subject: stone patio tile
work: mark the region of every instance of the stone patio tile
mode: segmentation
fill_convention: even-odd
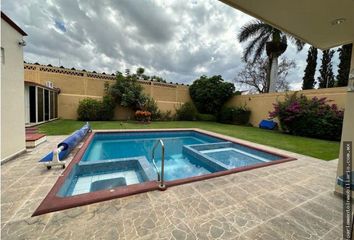
[[[223,191],[234,199],[236,203],[240,203],[249,199],[253,197],[253,195],[252,195],[238,186],[233,186],[223,189]]]
[[[274,193],[267,193],[263,195],[256,198],[259,199],[269,206],[280,211],[284,212],[289,210],[290,209],[295,207],[295,205],[288,201],[282,198]]]
[[[19,188],[30,187],[36,187],[40,186],[43,181],[44,183],[44,178],[42,177],[32,177],[26,178],[28,177],[23,177],[17,181],[13,184],[12,183],[11,188],[15,189]]]
[[[199,181],[194,183],[193,182],[193,187],[198,190],[198,191],[200,194],[204,194],[209,192],[217,190],[218,188],[214,186],[211,182],[205,181]]]
[[[168,188],[168,190],[174,192],[174,193],[178,199],[179,200],[181,200],[185,198],[197,196],[201,196],[200,195],[199,191],[194,188],[192,184],[184,184],[186,185],[175,186]]]
[[[141,209],[140,211],[136,211],[132,212],[128,215],[124,215],[124,226],[126,239],[137,239],[154,233],[159,232],[164,229],[172,227],[172,223],[167,219],[161,217],[157,215],[155,211],[151,208],[152,209]]]
[[[262,178],[258,178],[253,180],[252,183],[256,185],[260,188],[265,192],[273,191],[273,190],[278,188],[278,185],[271,180],[272,175],[269,175],[269,176]]]
[[[21,220],[25,219],[30,218],[39,205],[43,199],[41,198],[37,198],[35,199],[30,199],[25,202],[21,207],[13,216],[11,219],[11,221]]]
[[[278,231],[271,228],[266,224],[262,224],[260,225],[259,225],[246,232],[240,236],[241,239],[250,240],[289,240],[280,234]]]
[[[315,216],[310,213],[307,212],[300,208],[295,208],[286,213],[285,212],[285,217],[292,220],[293,221],[302,226],[306,229],[313,235],[318,237],[322,237],[323,236],[333,227],[332,225],[321,218]]]
[[[45,185],[40,185],[37,189],[36,188],[33,192],[31,196],[31,198],[41,198],[43,199],[49,192],[53,186],[53,184],[47,184]]]
[[[292,170],[285,173],[280,173],[275,176],[280,177],[278,178],[282,179],[286,180],[292,184],[293,184],[304,181],[305,180],[310,178],[312,177],[304,173],[300,173],[294,170]]]
[[[238,205],[234,205],[219,211],[223,217],[225,217],[228,222],[241,233],[245,232],[254,227],[262,223],[262,220],[261,220],[254,215],[245,208],[243,208]]]
[[[341,222],[342,220],[342,214],[331,208],[329,208],[323,205],[316,203],[318,201],[312,200],[310,201],[305,203],[299,206],[304,210],[307,211],[318,217],[319,217],[335,226]]]
[[[276,217],[265,223],[267,227],[271,228],[272,230],[276,232],[280,235],[285,239],[301,240],[306,239],[319,239],[319,237],[312,233],[307,229],[303,226],[296,223],[293,219],[288,217],[284,215],[281,215]]]
[[[29,218],[25,220],[7,222],[2,229],[1,234],[1,239],[4,240],[25,239],[36,239],[42,234],[43,234],[44,229],[49,218],[45,217],[32,217],[34,218]]]
[[[168,189],[164,191],[157,190],[148,192],[147,194],[150,200],[152,205],[160,205],[164,203],[171,203],[176,201],[179,199],[173,191],[170,191],[170,189]]]
[[[238,232],[226,218],[219,213],[214,212],[202,217],[187,220],[187,223],[199,240],[200,239],[234,239],[238,234]]]
[[[121,200],[123,215],[129,214],[135,211],[139,211],[142,209],[151,209],[153,205],[152,204],[150,199],[146,193],[142,193],[144,194],[139,194],[125,197],[121,198]]]
[[[323,236],[322,240],[342,240],[343,238],[343,230],[341,225],[338,226],[333,228],[324,236]]]
[[[246,184],[242,184],[238,186],[241,188],[249,194],[252,196],[250,197],[255,197],[263,194],[267,191],[266,190],[251,181]]]
[[[118,218],[122,218],[123,212],[123,207],[122,200],[120,199],[112,199],[114,200],[100,202],[88,205],[87,207],[87,211],[94,219],[96,216],[100,218],[102,217],[105,218],[108,216],[113,216]]]
[[[216,189],[222,189],[227,187],[231,185],[234,185],[234,183],[230,181],[226,178],[220,177],[215,177],[217,178],[213,178],[205,181],[208,182],[209,182],[214,185]]]
[[[230,196],[223,191],[217,190],[219,191],[214,191],[209,194],[204,194],[203,197],[215,208],[219,210],[230,206],[236,204],[236,201]]]
[[[198,197],[192,197],[184,199],[180,201],[181,206],[182,206],[187,218],[195,218],[203,216],[212,212],[216,211],[216,209],[210,203],[200,196],[196,196]]]
[[[320,195],[314,199],[312,200],[314,201],[318,202],[317,203],[327,207],[327,208],[332,209],[340,213],[344,212],[343,211],[343,200],[342,198],[338,196],[333,194],[333,191],[329,191]],[[354,207],[354,203],[353,202],[352,207]]]
[[[118,215],[113,215],[108,212],[104,212],[101,216],[96,215],[85,222],[84,239],[90,239],[94,240],[99,239],[105,240],[106,239],[126,239],[125,236],[124,222],[123,218]]]
[[[18,209],[23,203],[22,201],[15,201],[17,202],[13,202],[2,204],[1,205],[1,223],[9,221],[10,219],[15,213]]]
[[[271,175],[264,178],[264,179],[269,181],[275,184],[276,186],[276,188],[280,188],[288,186],[294,184],[291,181],[285,178],[282,178],[277,175]]]
[[[54,240],[55,238],[68,239],[85,239],[86,224],[94,215],[88,211],[88,207],[86,206],[84,207],[79,207],[65,210],[44,215],[43,216],[49,215],[51,217],[48,222],[43,231],[43,236],[52,236]],[[38,234],[38,238],[41,234]]]
[[[176,202],[166,204],[156,205],[154,206],[154,210],[158,216],[164,219],[168,219],[169,221],[175,225],[177,225],[181,223],[182,222],[186,221],[187,217],[187,214],[181,202],[180,201],[176,201]]]
[[[29,196],[35,189],[36,188],[30,187],[23,187],[25,188],[10,189],[1,193],[1,202],[2,204],[7,203],[9,203],[17,201],[25,201]]]
[[[298,205],[304,202],[317,196],[318,196],[318,193],[312,192],[312,191],[298,185],[291,185],[275,191],[273,192],[276,193],[280,196],[279,197],[295,205]]]
[[[256,217],[262,221],[265,221],[269,219],[274,217],[280,213],[280,211],[269,206],[258,199],[249,199],[251,200],[242,203],[241,207],[245,209],[243,210],[251,213]]]
[[[152,233],[152,234],[144,236],[137,239],[144,240],[157,240],[155,239],[164,240],[193,240],[197,239],[197,238],[190,228],[185,224],[181,223],[177,225],[173,225],[170,227],[165,229],[161,229],[160,231]]]
[[[296,184],[303,187],[304,187],[314,192],[321,193],[328,191],[330,189],[334,189],[335,179],[322,176],[318,176],[316,177],[308,178],[308,179],[299,183]]]

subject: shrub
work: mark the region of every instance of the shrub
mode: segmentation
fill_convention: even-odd
[[[218,116],[218,120],[223,123],[227,123],[241,125],[245,125],[249,123],[249,120],[251,112],[245,107],[225,107],[219,112]]]
[[[93,121],[106,120],[110,120],[113,118],[115,105],[114,101],[109,96],[105,96],[102,101],[90,98],[86,98],[80,101],[79,104],[77,111],[78,116],[78,120],[85,121]]]
[[[199,113],[196,115],[196,119],[200,121],[216,121],[216,117],[214,115],[210,114],[203,114]]]
[[[218,76],[214,76],[209,78],[205,76],[202,76],[198,79],[193,82],[189,89],[190,94],[193,101],[196,107],[200,113],[217,114],[226,101],[234,94],[235,88],[233,83],[225,82],[219,74]]]
[[[160,119],[161,115],[161,113],[159,109],[158,108],[156,101],[152,98],[148,96],[146,96],[146,98],[143,109],[150,112],[151,114],[151,120],[155,120]]]
[[[111,96],[104,96],[102,102],[101,101],[101,106],[99,116],[100,114],[100,120],[109,121],[107,120],[112,120],[114,116],[114,112],[116,105],[115,101],[114,100]]]
[[[159,120],[164,121],[169,121],[174,120],[174,116],[173,116],[171,111],[170,110],[165,112],[160,112],[160,116]]]
[[[135,113],[135,117],[137,121],[145,122],[149,122],[151,118],[151,112],[147,111],[143,111],[137,110]]]
[[[78,111],[77,109],[78,116],[78,120],[85,121],[92,121],[99,120],[99,110],[101,107],[101,102],[98,100],[89,98],[85,98],[79,102]]]
[[[273,118],[278,117],[282,130],[290,134],[324,139],[333,140],[340,140],[343,120],[344,111],[338,108],[336,104],[328,105],[330,101],[325,98],[319,98],[315,97],[311,99],[306,98],[303,94],[298,97],[296,93],[292,95],[287,95],[285,101],[274,104],[274,111],[270,113],[270,117]]]
[[[189,102],[185,103],[178,108],[176,110],[176,119],[179,120],[192,121],[196,120],[197,110],[192,102]]]

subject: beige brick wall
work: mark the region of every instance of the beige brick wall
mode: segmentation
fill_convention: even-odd
[[[59,96],[59,117],[66,119],[76,119],[77,115],[76,111],[80,100],[86,97],[101,99],[104,93],[104,82],[114,83],[115,77],[110,75],[97,74],[67,69],[29,64],[25,64],[25,81],[30,81],[45,85],[46,81],[52,81],[56,87],[60,88],[61,92]],[[190,97],[188,87],[183,85],[169,84],[146,81],[140,81],[144,89],[145,93],[153,97],[157,103],[161,111],[168,111],[175,112],[176,107],[186,102],[191,100]],[[273,104],[278,100],[283,100],[286,93],[269,93],[267,94],[260,94],[235,96],[227,102],[227,106],[241,106],[246,105],[251,111],[251,117],[250,121],[252,125],[257,126],[260,121],[268,117],[268,112],[273,110]],[[346,87],[341,88],[334,88],[314,90],[305,90],[298,92],[310,97],[326,97],[341,107],[345,107]],[[115,119],[123,120],[132,118],[133,112],[128,108],[117,107],[115,114]]]
[[[44,85],[49,81],[53,82],[55,87],[60,88],[61,92],[59,95],[59,117],[65,119],[77,119],[77,113],[76,113],[79,101],[87,97],[101,99],[104,93],[104,83],[114,84],[115,77],[110,75],[106,75],[67,69],[63,68],[51,67],[41,65],[25,64],[25,81],[33,82]],[[143,81],[138,81],[142,84],[145,93],[153,97],[157,103],[161,111],[168,111],[175,112],[175,108],[179,105],[190,100],[189,92],[187,86],[181,85]],[[117,107],[115,113],[115,119],[120,120],[131,119],[133,112],[129,109],[121,107]]]
[[[284,100],[286,93],[268,93],[266,94],[243,95],[235,96],[227,102],[226,106],[245,106],[251,110],[250,123],[254,126],[258,126],[259,122],[263,119],[268,118],[269,112],[273,110],[273,104],[277,102],[277,100],[281,101]],[[345,104],[346,96],[346,87],[341,87],[339,88],[331,88],[325,89],[307,90],[299,91],[298,94],[303,94],[308,97],[312,98],[312,97],[316,96],[320,98],[325,97],[332,101],[340,107],[344,108]],[[295,92],[288,92],[289,95]]]

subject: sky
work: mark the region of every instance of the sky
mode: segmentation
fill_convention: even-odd
[[[238,43],[237,36],[242,26],[253,18],[217,0],[134,0],[103,0],[99,1],[91,0],[2,0],[2,10],[29,35],[25,38],[27,45],[24,49],[24,57],[26,62],[54,65],[99,72],[112,73],[119,71],[123,72],[128,68],[133,72],[138,67],[144,67],[146,75],[158,75],[170,82],[190,84],[201,75],[222,75],[226,81],[234,81],[239,71],[243,68],[242,55],[245,44]],[[287,79],[290,83],[291,89],[296,90],[301,88],[303,73],[306,66],[307,46],[299,53],[290,42],[284,56],[295,61],[297,67],[290,72]],[[337,74],[338,52],[334,57],[334,73]],[[319,54],[317,68],[319,68],[321,54]],[[246,90],[245,86],[236,86],[241,90]]]

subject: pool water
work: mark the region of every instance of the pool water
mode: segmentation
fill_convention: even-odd
[[[143,182],[156,180],[157,175],[152,163],[152,149],[156,142],[160,139],[164,142],[165,148],[165,180],[169,181],[203,175],[233,168],[247,166],[259,163],[280,159],[280,157],[228,142],[222,139],[214,137],[194,131],[165,131],[163,132],[127,132],[105,133],[96,133],[85,152],[81,160],[72,172],[59,192],[60,196],[69,196],[101,190],[111,189],[111,188],[136,184]],[[162,155],[160,145],[155,149],[155,161],[158,168],[160,168]]]
[[[181,133],[177,132],[161,132],[159,133],[147,133],[111,134],[100,134],[96,136],[88,148],[81,161],[84,162],[97,161],[109,159],[130,158],[140,156],[144,156],[151,164],[152,162],[151,154],[153,146],[159,139],[163,140],[165,147],[165,180],[171,180],[185,178],[193,176],[201,175],[215,171],[208,166],[201,163],[198,164],[197,160],[182,153],[183,146],[189,145],[220,142],[223,140],[192,132],[185,132]],[[161,165],[161,159],[162,157],[160,144],[155,151],[155,161],[158,167]]]

